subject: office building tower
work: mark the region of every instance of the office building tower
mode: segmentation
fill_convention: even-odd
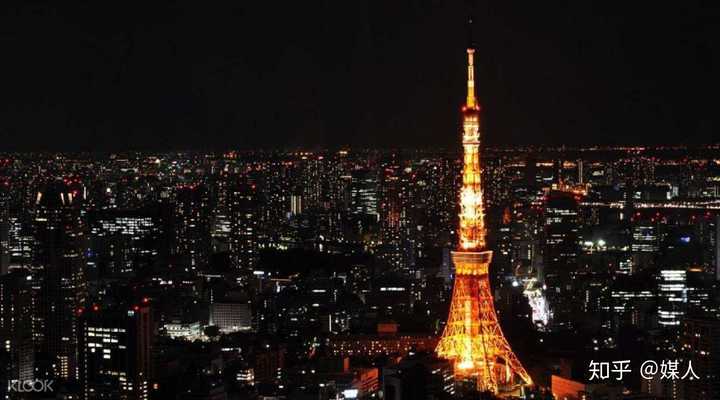
[[[687,399],[707,400],[720,398],[720,322],[716,318],[706,317],[690,317],[683,320],[680,335],[680,343],[681,353],[687,363],[692,363],[693,370],[697,375],[699,379],[687,379],[683,380],[685,394]]]
[[[152,309],[146,301],[138,304],[127,306],[119,305],[109,310],[96,305],[76,310],[81,322],[80,336],[81,360],[80,373],[84,399],[111,399],[148,400],[150,381],[152,374],[152,344],[154,332]]]
[[[579,252],[578,235],[578,203],[573,193],[557,191],[552,191],[548,196],[545,208],[543,270],[548,302],[552,313],[551,326],[555,329],[566,329],[571,327],[573,318],[573,307],[578,304],[568,300],[573,291],[574,277],[577,267],[577,257]]]
[[[32,296],[29,278],[29,272],[25,270],[17,270],[0,276],[0,351],[5,351],[9,358],[9,362],[6,366],[6,373],[9,379],[16,379],[25,380],[33,378],[34,347],[32,333]]]
[[[366,169],[357,169],[352,171],[350,188],[351,198],[351,211],[355,216],[362,217],[367,217],[376,222],[379,218],[378,207],[378,178],[374,171]]]
[[[0,185],[0,275],[7,273],[9,269],[11,259],[10,248],[10,198],[6,188]]]
[[[716,232],[715,233],[715,237],[714,241],[715,247],[715,276],[717,281],[720,281],[720,215],[716,216],[715,228]]]
[[[406,400],[450,397],[455,394],[455,385],[452,365],[446,361],[425,359],[418,357],[409,357],[397,364],[383,369],[383,388],[384,398],[388,400]]]
[[[229,248],[232,266],[242,275],[249,277],[252,273],[259,258],[259,244],[258,240],[259,228],[259,200],[256,185],[247,179],[237,180],[231,188],[229,210],[230,219]]]
[[[78,376],[78,323],[76,310],[85,304],[86,294],[85,263],[84,256],[87,246],[84,226],[80,212],[80,205],[82,198],[76,190],[71,190],[63,180],[57,180],[49,183],[37,194],[34,221],[35,238],[38,242],[34,262],[38,278],[36,337],[37,343],[40,351],[52,367],[52,372],[56,378],[71,380],[76,380]]]
[[[153,209],[125,210],[117,210],[113,209],[91,213],[91,255],[90,260],[101,276],[112,276],[135,275],[147,270],[160,259],[166,259],[168,251],[164,220],[158,211]]]
[[[667,327],[679,326],[687,307],[688,297],[687,298],[688,290],[686,282],[687,276],[687,271],[680,269],[664,269],[659,271],[658,294],[659,299],[658,314],[658,324]]]
[[[219,302],[210,304],[210,309],[209,324],[218,327],[221,332],[226,333],[242,331],[250,331],[252,328],[252,314],[250,304],[246,302]]]
[[[174,233],[173,253],[177,258],[179,265],[193,271],[199,269],[206,269],[208,264],[210,253],[210,204],[209,193],[205,187],[200,185],[183,185],[177,188],[173,219]]]

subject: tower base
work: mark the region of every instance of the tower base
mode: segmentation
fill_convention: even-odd
[[[501,330],[495,310],[488,276],[489,266],[492,259],[492,251],[471,252],[467,251],[454,251],[451,256],[456,268],[456,274],[449,314],[445,329],[436,349],[438,356],[452,361],[457,381],[475,380],[477,392],[489,391],[497,395],[511,396],[523,385],[528,385],[533,382],[511,349]]]

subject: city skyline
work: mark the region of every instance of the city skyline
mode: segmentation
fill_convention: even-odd
[[[707,37],[712,10],[695,3],[683,10],[632,5],[619,10],[604,3],[511,5],[428,1],[385,4],[373,0],[362,3],[216,4],[153,3],[139,9],[123,5],[16,5],[0,18],[0,44],[9,44],[0,72],[9,82],[0,97],[0,154],[0,400],[716,400],[720,395],[720,145],[714,142],[713,40]]]
[[[147,393],[150,398],[178,398],[184,391],[200,397],[218,393],[242,399],[263,396],[367,396],[404,392],[459,398],[475,387],[454,379],[453,364],[430,358],[442,334],[456,276],[452,250],[460,244],[458,200],[462,186],[463,163],[455,152],[361,151],[350,149],[320,152],[175,153],[81,154],[70,157],[55,153],[7,154],[0,162],[0,340],[6,341],[0,356],[11,367],[0,371],[10,379],[52,379],[64,390],[93,398],[77,388],[112,394],[107,382],[121,376],[124,393]],[[488,278],[503,334],[533,381],[526,394],[573,393],[584,390],[625,391],[654,400],[655,393],[678,393],[671,400],[699,399],[717,389],[711,375],[716,334],[720,275],[720,147],[689,150],[682,147],[523,151],[490,149],[483,158],[486,247],[494,254]],[[589,363],[631,358],[633,371],[644,361],[671,362],[679,352],[690,359],[701,381],[641,380],[634,371],[618,387],[613,381],[589,382]],[[72,309],[80,305],[75,318],[59,318],[47,308]],[[132,356],[149,358],[149,365],[126,361]],[[220,371],[214,353],[228,364]],[[68,362],[52,365],[53,356]]]

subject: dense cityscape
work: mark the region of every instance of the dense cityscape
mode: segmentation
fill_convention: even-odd
[[[690,3],[684,9],[624,5],[622,10],[597,2],[522,5],[505,2],[323,2],[196,4],[151,2],[142,6],[21,4],[0,13],[3,90],[0,95],[0,400],[715,400],[720,398],[720,143],[714,135],[717,126],[715,68],[718,53],[711,8]]]
[[[183,399],[284,398],[450,398],[455,391],[451,365],[432,356],[446,318],[454,276],[449,254],[457,242],[458,193],[462,164],[457,152],[346,150],[333,151],[243,152],[211,153],[5,154],[2,161],[0,315],[3,375],[9,380],[54,379],[52,398],[179,398]],[[485,149],[487,245],[496,252],[490,272],[496,307],[506,337],[534,380],[528,398],[561,398],[557,388],[575,383],[588,393],[633,394],[633,399],[710,399],[718,394],[718,282],[720,278],[720,146],[696,148],[674,147]],[[690,359],[699,380],[641,380],[637,370],[643,360]],[[589,381],[589,361],[632,360],[632,371],[621,380]]]

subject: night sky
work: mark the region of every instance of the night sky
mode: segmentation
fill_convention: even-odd
[[[477,48],[478,91],[484,110],[485,141],[492,145],[551,144],[699,144],[720,141],[717,78],[720,32],[720,12],[713,2],[681,2],[495,1],[491,4],[456,1],[316,1],[160,2],[86,2],[80,6],[21,4],[14,7],[4,3],[0,26],[0,150],[62,150],[275,148],[357,146],[386,147],[459,147],[459,108],[463,100],[468,13],[474,15],[473,39]]]

